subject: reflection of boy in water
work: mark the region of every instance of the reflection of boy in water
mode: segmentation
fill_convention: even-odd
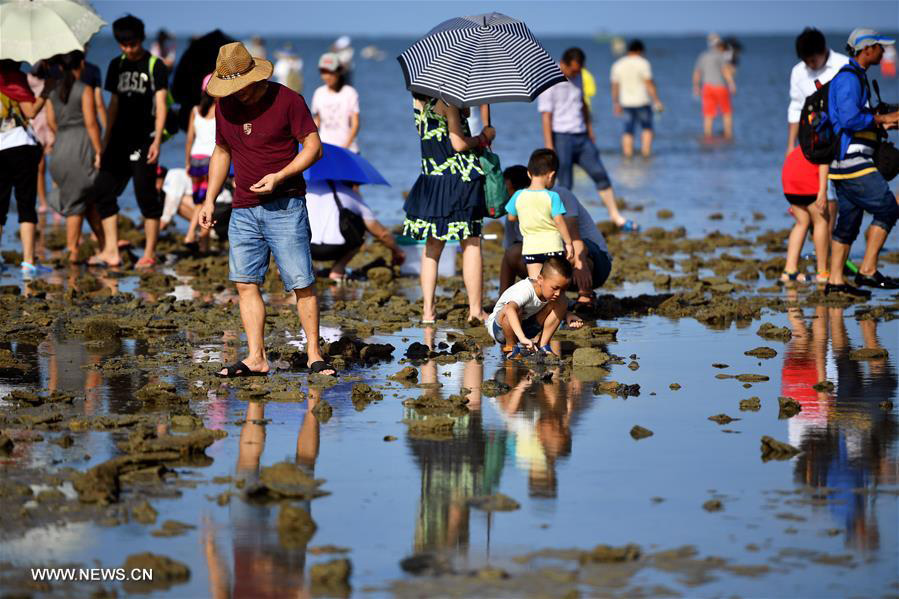
[[[281,546],[276,527],[276,521],[280,508],[278,504],[269,505],[250,503],[234,497],[229,505],[232,528],[234,569],[233,581],[228,581],[227,569],[216,548],[214,533],[204,533],[204,543],[210,574],[210,594],[214,597],[255,598],[307,597],[308,593],[304,586],[304,572],[306,548],[287,549]],[[244,478],[248,486],[258,481],[260,462],[266,439],[264,404],[252,402],[247,406],[246,421],[241,429],[236,471],[237,478]],[[320,389],[310,388],[307,410],[298,433],[296,452],[296,462],[312,477],[319,448],[319,435],[318,422],[312,412],[320,398]],[[309,500],[291,503],[311,513]]]

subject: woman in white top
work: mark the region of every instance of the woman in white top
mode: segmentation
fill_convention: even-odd
[[[317,88],[313,95],[311,109],[322,142],[344,147],[355,153],[359,152],[357,137],[360,125],[359,114],[359,99],[357,91],[351,86],[346,84],[344,69],[337,54],[327,52],[319,59],[319,69],[324,85]]]
[[[199,220],[199,208],[205,199],[208,182],[209,161],[215,147],[215,119],[214,100],[205,90],[211,75],[207,75],[202,82],[202,95],[200,104],[192,109],[188,127],[185,149],[185,168],[190,176],[193,186],[193,196],[195,208],[185,239],[185,245],[193,251],[208,251],[209,229],[201,229],[199,233],[201,242],[197,243],[197,228]]]
[[[35,263],[35,247],[37,214],[36,210],[38,165],[41,159],[42,151],[29,124],[29,120],[35,118],[41,111],[51,90],[51,85],[45,85],[39,97],[35,98],[31,91],[25,74],[21,72],[18,62],[0,58],[0,236],[6,222],[11,196],[15,192],[23,259],[20,266],[24,276],[31,276],[50,270]]]

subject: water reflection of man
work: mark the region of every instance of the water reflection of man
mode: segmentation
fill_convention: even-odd
[[[897,381],[895,367],[887,358],[862,361],[851,359],[852,343],[847,331],[842,308],[828,308],[826,320],[820,316],[820,309],[815,309],[820,321],[829,321],[832,353],[835,366],[835,388],[831,405],[824,413],[824,417],[803,429],[798,444],[803,453],[797,458],[795,476],[799,483],[829,490],[828,497],[831,514],[845,530],[847,546],[867,551],[879,549],[880,537],[872,496],[855,490],[898,483],[899,466],[895,443],[899,427],[894,413],[880,408],[881,401],[896,399]],[[881,347],[876,331],[877,320],[869,319],[859,321],[863,347],[872,349]],[[803,411],[790,421],[802,422],[806,408],[803,404]],[[815,322],[813,336],[819,336],[823,329]],[[820,344],[820,338],[815,338],[812,346]]]
[[[210,574],[210,594],[214,597],[256,598],[309,597],[304,581],[306,547],[286,549],[280,543],[276,527],[280,505],[248,503],[242,499],[233,498],[229,504],[233,545],[234,575],[230,577],[223,558],[217,549],[215,533],[204,533],[204,548]],[[261,456],[265,446],[266,436],[264,403],[252,402],[247,405],[246,419],[241,429],[235,476],[250,485],[258,480]],[[312,411],[320,400],[322,390],[310,387],[306,411],[298,433],[295,458],[298,465],[312,477],[319,450],[319,424]],[[291,503],[311,513],[311,501]]]

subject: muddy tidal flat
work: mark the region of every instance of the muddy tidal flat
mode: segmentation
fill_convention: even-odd
[[[213,373],[243,355],[243,338],[225,257],[181,257],[173,239],[162,243],[167,263],[148,273],[62,267],[46,278],[28,282],[3,274],[0,298],[0,595],[11,597],[352,597],[731,597],[883,597],[899,595],[899,416],[896,366],[899,295],[881,292],[865,304],[825,298],[814,285],[780,286],[787,231],[750,227],[740,233],[690,237],[682,227],[651,227],[637,235],[619,234],[602,223],[615,259],[612,274],[583,330],[561,330],[556,339],[561,358],[505,363],[482,327],[469,328],[460,278],[441,281],[438,326],[421,328],[417,281],[387,266],[384,248],[370,246],[351,264],[357,274],[346,286],[320,285],[324,348],[341,371],[339,379],[308,374],[296,313],[270,272],[267,340],[272,376],[224,381]],[[35,581],[31,568],[152,569],[153,580]],[[500,240],[485,243],[487,297],[495,297]],[[885,254],[885,273],[896,275],[899,253]]]

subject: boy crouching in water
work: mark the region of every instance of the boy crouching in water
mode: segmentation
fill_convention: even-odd
[[[502,344],[502,350],[507,360],[521,359],[521,346],[531,351],[537,348],[542,352],[553,353],[549,342],[562,322],[566,320],[571,328],[579,328],[584,324],[580,319],[567,313],[567,300],[565,293],[572,277],[572,266],[566,259],[556,256],[546,257],[536,278],[524,279],[508,288],[500,297],[485,324],[490,335],[497,342]]]

